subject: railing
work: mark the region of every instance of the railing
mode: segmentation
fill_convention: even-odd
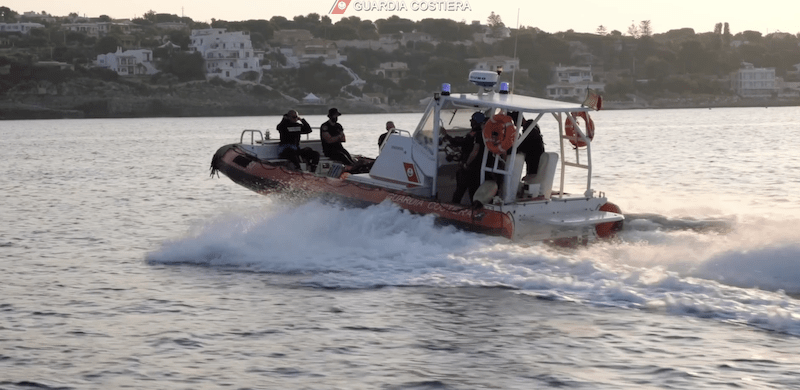
[[[240,143],[244,145],[244,138],[246,133],[250,133],[250,139],[251,137],[250,144],[252,145],[256,144],[255,135],[256,134],[258,134],[260,139],[258,143],[263,143],[264,139],[264,138],[260,130],[255,130],[247,129],[242,132],[240,139]]]

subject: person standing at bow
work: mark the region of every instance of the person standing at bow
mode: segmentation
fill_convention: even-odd
[[[283,117],[281,121],[276,128],[280,135],[280,140],[278,148],[278,157],[289,160],[293,164],[296,169],[300,170],[301,157],[309,162],[309,172],[315,172],[320,157],[319,153],[308,147],[300,148],[300,139],[302,134],[308,134],[312,132],[311,127],[304,118],[300,118],[297,110],[289,110]]]

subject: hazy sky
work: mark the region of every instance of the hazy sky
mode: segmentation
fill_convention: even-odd
[[[537,27],[550,33],[572,29],[579,32],[596,32],[598,25],[604,25],[608,31],[618,30],[625,34],[629,25],[650,19],[654,33],[661,33],[674,29],[689,27],[699,33],[712,31],[717,22],[729,22],[732,34],[751,29],[765,34],[779,31],[795,34],[800,32],[800,0],[766,0],[747,2],[712,0],[672,0],[668,2],[659,0],[581,0],[563,1],[541,0],[383,0],[385,6],[405,4],[406,12],[367,10],[366,3],[380,5],[382,1],[350,0],[350,4],[342,15],[330,15],[334,22],[342,17],[357,16],[363,19],[375,20],[395,15],[414,20],[429,18],[444,18],[469,22],[478,20],[484,23],[491,12],[498,13],[507,26],[516,27],[519,10],[519,25]],[[63,16],[73,12],[92,17],[105,14],[114,18],[128,18],[139,17],[149,10],[164,13],[188,16],[194,20],[210,22],[212,18],[233,21],[253,19],[269,19],[274,16],[292,17],[312,13],[323,15],[330,13],[336,0],[301,0],[287,1],[265,0],[227,0],[223,1],[149,0],[128,1],[82,0],[73,2],[61,0],[6,0],[1,3],[17,12],[44,11],[56,16]],[[444,4],[445,10],[439,12],[439,6],[429,7],[430,3]],[[446,10],[448,2],[454,8],[461,4],[460,10]],[[420,3],[426,3],[428,10],[418,10]],[[364,5],[359,12],[356,2]],[[464,4],[469,4],[469,10],[465,10]]]

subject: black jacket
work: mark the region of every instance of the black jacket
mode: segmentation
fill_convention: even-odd
[[[276,127],[280,134],[280,145],[292,145],[299,146],[300,139],[302,134],[308,134],[312,132],[312,129],[305,119],[301,119],[299,123],[290,121],[288,118],[284,117],[280,123]]]

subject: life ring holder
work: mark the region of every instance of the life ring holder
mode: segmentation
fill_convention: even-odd
[[[496,155],[504,154],[512,148],[516,139],[517,131],[513,120],[510,116],[502,114],[498,114],[491,117],[484,127],[483,132],[484,141],[487,149]]]
[[[573,112],[568,114],[573,118],[567,117],[565,123],[565,132],[571,142],[576,148],[587,146],[587,144],[584,140],[580,139],[575,129],[575,121],[578,118],[582,118],[585,123],[585,136],[591,141],[594,137],[594,123],[588,113],[584,111],[579,112]]]

